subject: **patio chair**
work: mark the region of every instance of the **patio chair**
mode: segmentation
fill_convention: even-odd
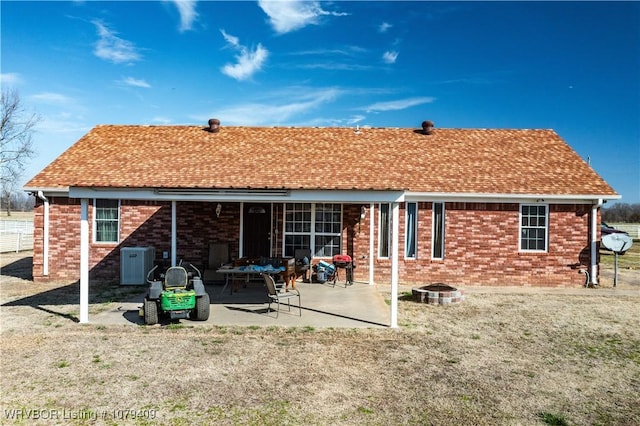
[[[276,317],[277,319],[280,309],[280,300],[286,300],[288,305],[289,311],[291,310],[290,299],[297,297],[298,301],[299,314],[301,317],[301,303],[300,294],[299,290],[295,289],[288,290],[284,289],[278,290],[274,279],[271,275],[267,274],[262,274],[267,290],[269,307],[268,305],[268,312],[271,312],[271,303],[277,303]]]

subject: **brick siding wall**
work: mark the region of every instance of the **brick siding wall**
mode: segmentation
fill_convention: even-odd
[[[445,203],[445,259],[432,259],[432,203],[418,203],[418,222],[417,253],[415,259],[405,259],[405,209],[401,204],[399,219],[399,267],[400,281],[405,284],[420,285],[438,282],[462,285],[577,286],[584,285],[585,275],[579,273],[580,267],[587,268],[590,259],[589,240],[590,206],[576,205],[549,205],[548,252],[535,253],[519,251],[519,204],[479,203]],[[365,281],[369,279],[369,260],[361,255],[368,255],[370,218],[368,213],[354,242],[356,263],[355,279]],[[390,282],[391,259],[380,259],[374,254],[375,282]],[[377,251],[378,237],[376,229],[374,246]]]
[[[171,202],[150,202],[122,200],[120,210],[120,243],[116,244],[93,242],[93,204],[89,203],[90,278],[110,282],[118,283],[120,279],[120,251],[121,247],[154,246],[156,253],[156,262],[169,265],[170,259],[163,259],[163,252],[171,253]],[[39,201],[34,210],[34,248],[33,273],[35,281],[52,280],[74,281],[79,279],[80,201],[64,198],[50,197],[49,277],[43,276],[43,204]],[[177,259],[194,264],[200,268],[208,263],[208,243],[230,243],[230,257],[238,257],[238,246],[239,224],[238,220],[239,204],[235,203],[224,204],[220,218],[215,215],[215,203],[192,203],[177,203]]]
[[[590,206],[576,205],[549,205],[549,247],[546,253],[526,253],[518,251],[519,235],[519,204],[479,203],[445,203],[445,257],[440,260],[431,259],[432,203],[420,201],[418,208],[417,254],[415,259],[404,259],[405,211],[401,204],[399,226],[399,261],[400,283],[420,285],[436,282],[462,285],[578,286],[584,284],[584,275],[578,273],[577,264],[587,266],[589,262],[589,240]],[[163,252],[170,253],[171,235],[171,204],[167,202],[148,202],[123,200],[121,204],[120,244],[93,243],[93,230],[90,224],[90,278],[118,283],[120,273],[120,251],[122,247],[155,246],[157,263],[170,262],[162,258]],[[177,202],[177,258],[204,268],[208,261],[208,243],[229,243],[230,258],[237,258],[239,254],[240,203],[223,203],[220,218],[215,215],[216,203],[192,202]],[[49,277],[43,277],[43,205],[39,199],[35,208],[34,253],[33,273],[35,280],[75,280],[79,279],[80,201],[50,196],[50,242]],[[353,256],[356,266],[354,274],[356,280],[367,281],[369,277],[369,255],[374,257],[374,278],[377,283],[389,283],[391,260],[377,257],[378,239],[377,231],[378,209],[376,204],[372,222],[368,204],[343,205],[343,252]],[[274,222],[279,233],[274,231],[274,256],[281,256],[282,239],[282,204],[274,204]],[[369,230],[374,225],[374,253],[369,254]],[[362,205],[368,210],[365,219],[360,218]],[[92,225],[93,206],[90,202],[89,214]]]
[[[80,265],[79,261],[80,221],[80,201],[61,197],[49,197],[50,210],[49,219],[49,278],[56,280],[78,280]],[[34,240],[33,273],[34,280],[38,281],[48,278],[43,276],[43,249],[44,245],[43,234],[44,219],[42,201],[37,198],[34,210]]]

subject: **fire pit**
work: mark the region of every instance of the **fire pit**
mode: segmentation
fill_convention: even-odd
[[[433,284],[424,286],[417,288],[412,288],[412,293],[415,301],[421,303],[447,305],[445,304],[459,303],[464,300],[464,291],[443,283],[435,283]]]

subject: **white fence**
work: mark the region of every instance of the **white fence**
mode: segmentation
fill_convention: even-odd
[[[612,226],[617,229],[627,232],[634,239],[640,239],[640,224],[636,223],[609,223],[610,226]]]
[[[0,220],[0,252],[8,252],[13,251],[18,252],[24,250],[33,250],[33,220]]]

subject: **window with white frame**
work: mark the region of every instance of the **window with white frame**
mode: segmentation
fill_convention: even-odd
[[[296,249],[311,249],[315,257],[331,257],[341,251],[342,210],[340,204],[287,203],[285,208],[284,251],[284,256],[293,256]]]
[[[417,225],[417,203],[411,202],[406,204],[406,215],[405,238],[405,258],[416,258]]]
[[[95,199],[94,202],[94,242],[103,243],[119,243],[119,223],[120,219],[119,214],[119,208],[120,204],[119,200]]]
[[[445,204],[441,202],[434,202],[432,206],[433,213],[432,222],[432,259],[444,259],[445,241]]]
[[[331,257],[340,253],[341,230],[342,226],[341,204],[321,204],[319,203],[315,205],[315,220],[314,224],[315,228],[314,245],[313,251],[317,257]]]
[[[523,204],[520,208],[520,250],[525,251],[547,251],[548,219],[548,209],[546,205],[529,205]]]
[[[381,204],[379,205],[378,248],[378,257],[383,258],[388,258],[390,254],[391,226],[391,211],[390,204],[386,203],[387,204]]]

